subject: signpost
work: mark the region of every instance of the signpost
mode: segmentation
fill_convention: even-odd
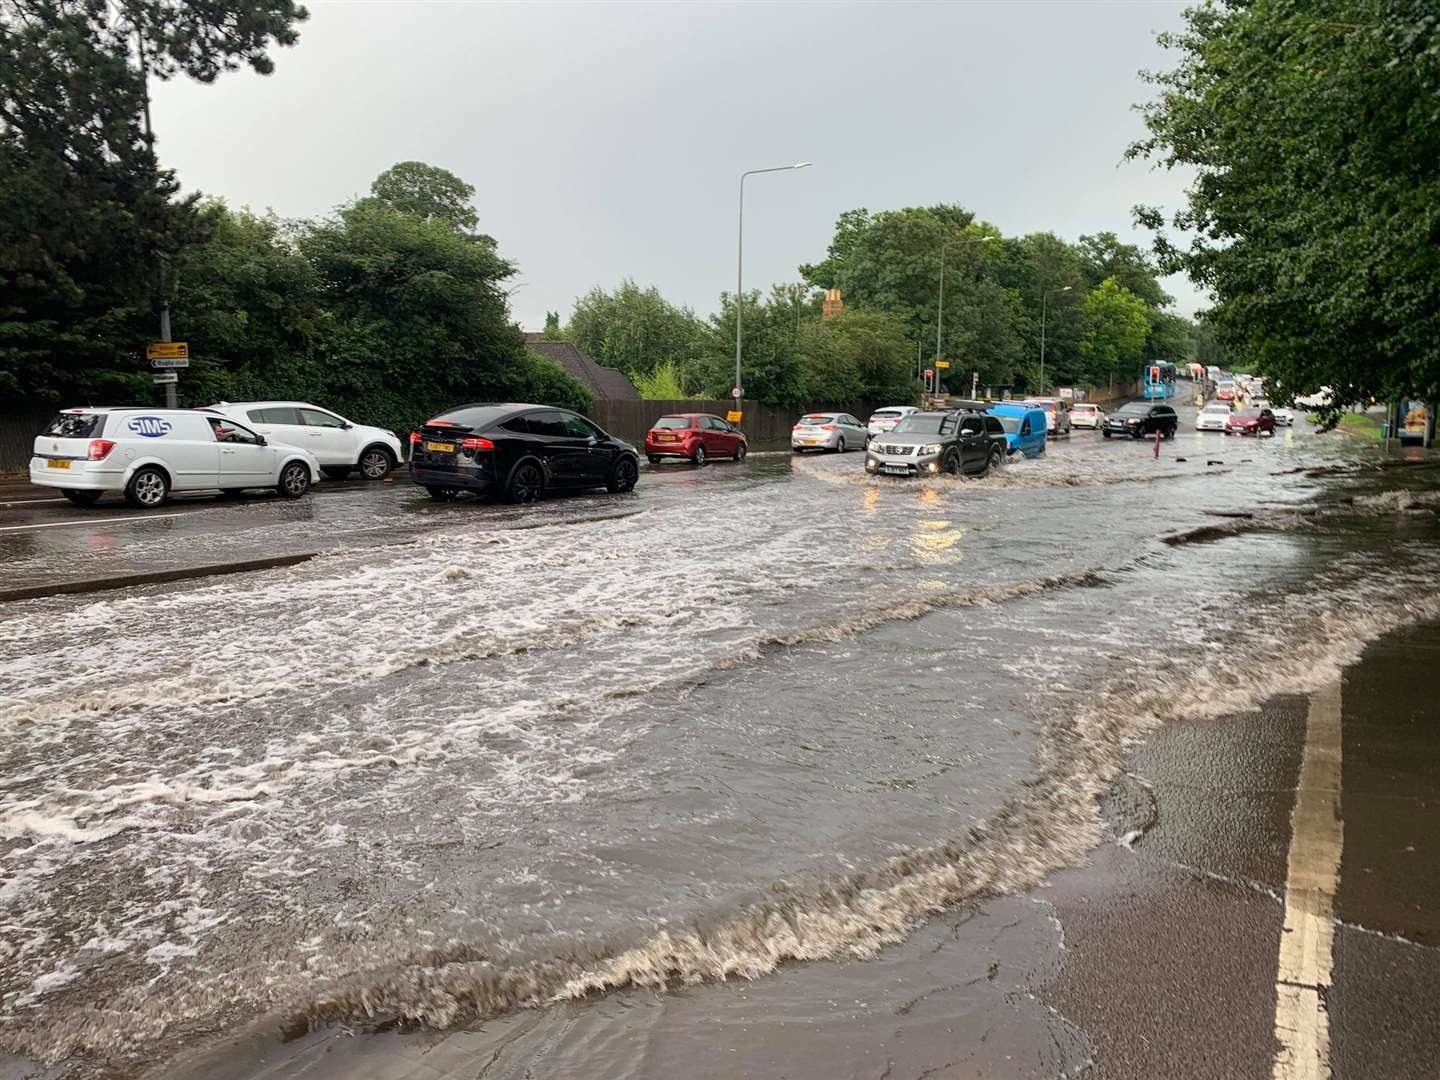
[[[178,342],[164,341],[147,345],[146,352],[147,359],[151,361],[161,360],[188,359],[188,342]]]
[[[935,368],[940,369],[948,369],[950,366],[950,362],[942,360],[936,360],[934,364]]]
[[[727,412],[727,422],[734,424],[741,422],[743,418],[743,412],[739,410],[731,410]]]
[[[165,386],[166,408],[177,408],[177,393],[178,375],[173,372],[182,369],[188,369],[189,363],[188,343],[164,340],[146,345],[146,356],[152,370],[169,372],[168,376],[159,374],[153,378],[155,384]],[[162,339],[169,337],[168,306],[162,314]]]
[[[732,388],[730,396],[738,401],[743,397],[743,391],[739,386]]]

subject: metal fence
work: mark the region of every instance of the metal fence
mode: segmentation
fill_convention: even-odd
[[[44,430],[55,413],[55,406],[0,412],[0,475],[26,472],[32,453],[34,438]]]
[[[707,413],[725,417],[730,409],[738,407],[744,416],[738,425],[753,448],[780,448],[788,446],[792,426],[801,415],[814,412],[846,412],[865,422],[873,410],[892,402],[858,401],[836,404],[817,404],[805,409],[767,405],[746,401],[738,405],[728,400],[691,399],[687,400],[596,400],[588,415],[607,432],[633,443],[640,443],[655,420],[663,415],[681,413]]]

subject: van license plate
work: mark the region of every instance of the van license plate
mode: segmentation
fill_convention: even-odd
[[[455,450],[455,444],[451,443],[426,442],[425,446],[427,451],[443,453],[453,453]]]
[[[52,459],[47,459],[47,467],[58,469],[68,469],[70,466],[70,461],[65,459]]]

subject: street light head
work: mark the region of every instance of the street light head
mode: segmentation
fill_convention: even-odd
[[[808,161],[804,161],[795,164],[792,168],[797,169],[801,169],[813,166],[813,163]]]
[[[1064,286],[1060,291],[1064,292],[1068,291],[1072,291],[1073,287],[1069,286]]]
[[[991,235],[987,235],[981,238],[980,238],[978,242],[988,242],[992,241],[996,238]]]

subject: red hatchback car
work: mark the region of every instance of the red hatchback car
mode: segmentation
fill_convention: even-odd
[[[1267,408],[1245,408],[1232,413],[1226,422],[1225,435],[1234,434],[1259,436],[1268,433],[1273,436],[1276,430],[1276,422],[1272,411]]]
[[[644,442],[645,453],[652,464],[657,464],[665,457],[685,458],[701,466],[709,459],[726,458],[742,461],[748,452],[747,440],[742,432],[720,417],[709,414],[674,414],[660,417],[646,434]]]

